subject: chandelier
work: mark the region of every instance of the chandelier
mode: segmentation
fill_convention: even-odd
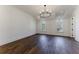
[[[49,11],[47,11],[46,7],[48,6],[44,5],[44,12],[43,10],[40,14],[40,17],[45,18],[51,16],[52,13]]]

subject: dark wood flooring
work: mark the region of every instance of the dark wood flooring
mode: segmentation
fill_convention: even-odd
[[[34,35],[30,37],[19,40],[8,44],[4,45],[0,47],[0,54],[78,54],[79,52],[79,43],[77,42],[72,38],[59,36],[44,35],[37,34],[39,35]]]

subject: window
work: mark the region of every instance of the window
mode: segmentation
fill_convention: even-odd
[[[57,23],[56,21],[57,25],[57,32],[63,32],[64,30],[63,26],[64,28],[64,20],[62,19],[57,19]]]
[[[46,31],[46,21],[43,19],[41,19],[40,24],[40,29],[42,32]]]

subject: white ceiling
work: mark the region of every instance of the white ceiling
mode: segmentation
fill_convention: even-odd
[[[52,11],[52,14],[56,14],[52,17],[56,18],[58,16],[62,16],[66,18],[68,18],[72,17],[73,14],[76,6],[72,5],[47,5],[47,9],[50,11]],[[16,5],[14,6],[24,11],[25,12],[26,12],[35,17],[38,17],[41,11],[43,11],[44,7],[43,5]]]

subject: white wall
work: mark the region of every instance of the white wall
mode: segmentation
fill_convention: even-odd
[[[36,28],[35,30],[36,26],[35,23],[35,19],[31,16],[28,14],[27,14],[20,10],[14,7],[10,6],[0,6],[0,45],[6,44],[7,43],[12,42],[19,39],[32,35],[36,33]]]
[[[75,40],[79,42],[79,6],[77,6],[74,14],[74,32]]]
[[[57,30],[56,19],[54,19],[51,17],[47,19],[46,20],[46,32],[41,32],[40,28],[40,24],[39,24],[41,19],[37,20],[37,32],[40,33],[53,35],[57,35],[66,36],[70,36],[71,38],[72,34],[72,19],[71,18],[69,19],[64,19],[64,32],[61,33],[57,32]]]

